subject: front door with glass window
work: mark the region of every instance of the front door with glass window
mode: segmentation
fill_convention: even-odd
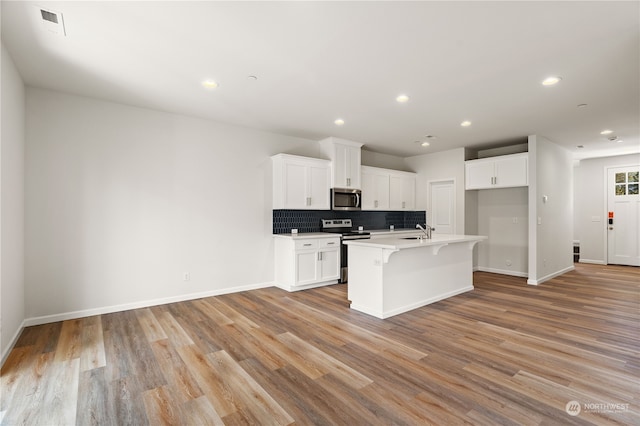
[[[607,231],[608,253],[608,264],[614,264],[640,266],[640,213],[639,176],[640,166],[609,168],[607,176],[607,192],[608,196],[607,207]]]

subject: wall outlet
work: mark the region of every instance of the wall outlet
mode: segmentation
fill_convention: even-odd
[[[190,272],[186,272],[184,273],[183,274],[183,281],[190,281]]]

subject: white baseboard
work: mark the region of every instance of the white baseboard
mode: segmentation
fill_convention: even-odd
[[[4,363],[9,354],[14,347],[22,331],[26,326],[24,320],[20,326],[19,326],[14,335],[5,349],[2,354],[2,356],[0,362],[0,366],[4,365]]]
[[[304,290],[331,285],[338,283],[338,280],[325,281],[327,282],[310,284],[298,286],[293,286],[275,281],[274,286],[289,292],[294,292]]]
[[[559,271],[555,272],[536,280],[529,279],[527,280],[527,284],[532,285],[537,285],[556,277],[568,272],[575,270],[575,268],[572,264],[571,266],[563,269]]]
[[[580,258],[579,261],[579,263],[593,264],[605,265],[608,264],[604,261],[600,260],[584,259]]]
[[[39,325],[48,323],[99,315],[122,311],[178,302],[245,291],[269,287],[274,286],[273,282],[268,282],[222,289],[163,298],[130,303],[69,312],[44,316],[28,318],[23,322],[23,328],[29,326]]]
[[[520,277],[527,278],[529,273],[525,272],[516,271],[508,270],[503,270],[494,268],[490,268],[478,266],[475,270],[484,272],[495,273],[505,275]]]
[[[437,296],[422,300],[403,306],[388,310],[381,311],[368,307],[352,303],[351,303],[350,308],[381,319],[385,319],[397,315],[446,299],[472,290],[474,289],[473,285],[467,287],[456,289],[446,293]]]

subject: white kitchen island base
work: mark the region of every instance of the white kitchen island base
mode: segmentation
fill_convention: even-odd
[[[399,238],[372,240],[360,240],[344,242],[348,247],[349,268],[348,297],[351,302],[351,308],[382,319],[412,310],[420,307],[473,289],[472,262],[473,248],[476,243],[487,238],[482,236],[452,235],[434,235],[433,239],[417,240],[406,240]]]

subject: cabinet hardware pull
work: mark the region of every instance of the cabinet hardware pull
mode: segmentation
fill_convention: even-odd
[[[402,204],[402,208],[405,208],[405,203],[403,200]]]
[[[374,207],[376,207],[377,209],[378,205],[378,200],[375,200],[374,203]]]
[[[351,179],[349,178],[345,179],[347,180],[347,186],[351,186]]]
[[[305,243],[305,244],[302,245],[304,246],[310,246],[313,244],[309,243]]]
[[[334,242],[330,242],[326,244],[331,245],[335,244],[335,242]]]
[[[321,261],[322,259],[322,252],[318,252],[318,260]]]

